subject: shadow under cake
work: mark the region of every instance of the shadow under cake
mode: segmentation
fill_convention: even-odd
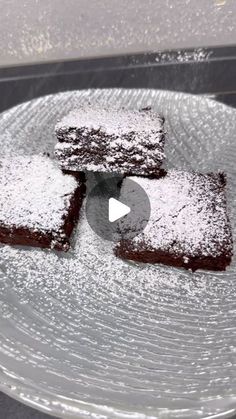
[[[85,185],[78,175],[74,176],[62,173],[59,167],[48,156],[37,155],[33,156],[8,158],[1,160],[0,165],[0,242],[7,244],[18,245],[26,245],[67,251],[70,246],[69,238],[78,219],[80,209],[85,191]]]
[[[139,262],[154,263],[161,263],[178,267],[183,267],[194,271],[198,269],[223,270],[230,264],[233,252],[232,232],[227,210],[226,191],[226,176],[222,173],[212,173],[206,174],[174,170],[170,170],[166,175],[159,179],[150,179],[142,177],[132,177],[128,178],[138,183],[146,192],[149,198],[151,206],[151,215],[147,225],[142,233],[130,240],[121,240],[114,251],[118,257]],[[124,179],[121,190],[121,196],[129,194],[132,200],[132,190],[127,190],[129,183]],[[125,216],[121,221],[121,227],[125,230]]]

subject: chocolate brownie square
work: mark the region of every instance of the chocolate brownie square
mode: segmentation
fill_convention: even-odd
[[[158,114],[148,108],[141,110],[113,109],[88,106],[72,111],[57,124],[55,130],[58,142],[55,148],[55,156],[59,161],[62,169],[78,171],[109,172],[114,172],[122,174],[149,175],[154,175],[159,172],[159,169],[165,157],[164,152],[165,135],[164,128],[164,119]]]
[[[15,245],[26,245],[67,251],[69,248],[69,238],[78,218],[80,208],[85,190],[83,182],[77,177],[70,175],[63,174],[54,161],[46,156],[36,155],[34,156],[7,158],[0,161],[0,242]]]
[[[121,240],[115,251],[116,255],[122,258],[141,262],[166,264],[193,270],[201,269],[218,270],[224,270],[231,261],[233,251],[232,232],[227,211],[226,194],[226,176],[222,173],[212,173],[206,174],[174,170],[170,170],[166,175],[158,179],[151,179],[140,177],[129,177],[134,181],[138,183],[146,192],[150,200],[151,208],[151,215],[148,223],[142,233],[130,240]],[[121,194],[133,194],[127,190],[126,181],[124,178]],[[121,221],[126,223],[125,218]]]

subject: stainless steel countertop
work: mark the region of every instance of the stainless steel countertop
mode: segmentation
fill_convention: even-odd
[[[90,0],[67,0],[66,2],[55,0],[40,1],[36,0],[1,0],[0,29],[0,66],[7,65],[78,58],[98,57],[110,55],[163,50],[203,46],[231,45],[236,43],[236,27],[235,22],[236,4],[235,0],[128,0]]]

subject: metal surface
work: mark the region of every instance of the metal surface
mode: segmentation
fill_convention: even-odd
[[[113,87],[134,88],[151,88],[199,94],[220,95],[220,100],[227,101],[235,105],[234,94],[236,90],[236,80],[234,76],[236,69],[236,47],[222,47],[211,49],[199,50],[165,51],[160,54],[136,54],[94,59],[87,59],[43,64],[3,68],[0,69],[0,111],[4,110],[19,103],[40,96],[65,90],[72,90],[90,88],[109,88]]]
[[[226,273],[199,272],[195,274],[162,266],[132,266],[115,258],[110,243],[103,241],[91,232],[83,213],[75,237],[75,249],[66,255],[59,255],[54,252],[3,246],[0,250],[1,270],[0,293],[1,313],[0,358],[1,370],[0,375],[1,389],[24,402],[61,417],[91,417],[96,413],[109,418],[122,416],[140,418],[201,418],[222,413],[222,418],[232,415],[236,406],[235,293],[235,260]],[[134,108],[149,105],[162,112],[166,118],[168,132],[167,153],[169,166],[207,170],[223,169],[227,171],[229,184],[228,196],[235,237],[235,196],[236,182],[235,153],[236,111],[205,98],[167,92],[116,89],[104,91],[85,91],[61,94],[33,101],[6,112],[0,119],[1,139],[1,155],[18,153],[22,154],[51,151],[55,142],[53,131],[55,120],[73,107],[87,101],[122,105]]]
[[[236,4],[234,0],[145,0],[117,0],[67,0],[66,2],[55,0],[40,1],[36,0],[1,0],[0,29],[0,66],[77,58],[98,57],[119,54],[165,50],[171,48],[177,49],[204,46],[231,45],[236,43],[236,29],[235,22]]]

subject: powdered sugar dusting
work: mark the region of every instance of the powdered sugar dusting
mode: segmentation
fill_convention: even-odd
[[[55,148],[55,155],[63,168],[72,170],[110,172],[140,174],[151,174],[156,172],[162,163],[165,157],[164,150],[164,132],[163,119],[156,113],[149,111],[133,111],[121,109],[111,109],[87,106],[86,108],[82,108],[71,112],[56,125],[56,132],[59,142]]]
[[[212,51],[202,48],[196,48],[198,49],[191,50],[187,50],[169,51],[157,53],[156,58],[155,56],[155,61],[159,63],[164,63],[168,62],[175,63],[198,62],[205,61],[209,60],[212,54]]]
[[[190,299],[205,289],[204,277],[198,276],[197,284],[193,286],[192,279],[188,277],[186,273],[181,270],[175,271],[166,267],[151,265],[140,267],[130,265],[115,257],[110,242],[103,240],[92,231],[87,221],[85,211],[85,205],[83,205],[76,234],[75,247],[69,251],[68,257],[51,251],[31,248],[25,249],[3,245],[0,249],[0,257],[6,261],[6,273],[14,282],[14,289],[19,295],[37,290],[46,293],[54,292],[60,301],[68,301],[68,295],[72,296],[77,303],[73,309],[78,311],[81,306],[81,302],[86,295],[95,296],[96,300],[107,295],[109,302],[123,306],[124,298],[128,298],[131,291],[134,297],[134,303],[141,297],[150,298],[153,304],[158,295],[153,294],[154,290],[165,287],[165,291],[174,289],[178,290],[182,289],[184,293],[188,293]]]
[[[45,156],[36,155],[29,157],[20,157],[8,158],[1,160],[0,173],[0,224],[6,227],[26,227],[38,231],[52,231],[60,229],[64,223],[63,219],[69,207],[71,194],[74,192],[78,185],[77,181],[70,175],[64,175],[52,160]]]
[[[132,241],[132,245],[137,251],[145,244],[146,249],[159,249],[167,251],[171,254],[179,253],[185,255],[185,263],[189,263],[187,256],[197,256],[200,254],[204,256],[219,256],[225,248],[230,254],[232,251],[231,232],[226,207],[226,200],[225,193],[221,178],[219,174],[208,174],[204,175],[195,173],[191,173],[178,170],[170,170],[166,176],[160,179],[149,179],[137,177],[128,178],[138,183],[146,192],[149,197],[151,205],[151,217],[143,233],[135,237]],[[131,194],[135,191],[127,191],[128,183],[124,180],[122,188],[124,194]]]
[[[85,153],[81,151],[81,147],[79,147],[64,143],[58,143],[55,148],[55,155],[59,162],[61,167],[68,170],[75,171],[110,172],[122,173],[129,173],[143,175],[156,173],[159,169],[162,161],[164,160],[165,156],[164,152],[159,151],[157,147],[156,151],[148,150],[145,146],[127,153],[127,150],[118,151],[119,149],[115,150],[113,146],[104,154],[99,158],[95,150],[94,154],[87,152]]]
[[[56,124],[56,131],[61,130],[67,130],[71,128],[84,128],[85,131],[96,130],[104,131],[108,135],[114,135],[118,136],[132,132],[139,133],[141,137],[144,133],[154,134],[156,135],[158,131],[162,131],[163,127],[163,121],[157,113],[150,112],[141,112],[136,110],[103,108],[94,106],[86,106],[88,107],[83,107],[73,110],[59,122]],[[74,141],[73,133],[72,136],[66,139]],[[140,136],[136,133],[136,137]]]
[[[64,409],[69,414],[79,417],[85,415],[142,417],[149,414],[155,417],[207,417],[231,408],[235,400],[235,335],[236,331],[235,288],[235,259],[226,273],[192,272],[160,265],[131,264],[115,257],[110,242],[105,242],[91,231],[82,208],[77,233],[74,237],[75,245],[67,253],[41,249],[0,246],[0,286],[2,369],[1,374],[3,385],[14,394],[49,409],[58,417]],[[54,145],[52,135],[56,118],[88,101],[100,100],[112,107],[115,102],[119,105],[140,107],[150,103],[157,109],[161,109],[171,122],[169,126],[169,164],[186,168],[184,156],[193,169],[227,170],[229,180],[228,197],[234,221],[235,215],[235,192],[236,188],[234,135],[236,125],[235,110],[208,99],[167,92],[116,89],[69,92],[36,100],[7,112],[0,122],[2,132],[8,127],[12,140],[3,145],[14,153],[34,154],[45,150],[52,152]],[[122,412],[117,413],[118,406],[122,406]],[[69,397],[61,397],[62,390]]]

